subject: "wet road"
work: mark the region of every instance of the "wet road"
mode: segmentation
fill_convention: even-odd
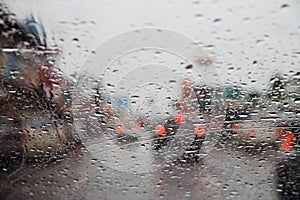
[[[247,151],[242,146],[232,145],[232,142],[225,142],[219,141],[207,156],[197,162],[179,162],[175,155],[171,155],[168,159],[163,160],[159,153],[153,153],[150,161],[148,157],[140,161],[141,157],[133,157],[132,160],[127,160],[128,165],[133,162],[137,162],[137,167],[144,168],[139,170],[137,168],[133,170],[115,167],[111,163],[95,154],[90,152],[84,147],[78,149],[70,153],[64,158],[51,162],[40,164],[34,167],[24,166],[8,176],[2,177],[1,186],[1,199],[162,199],[279,199],[279,194],[286,191],[282,190],[285,186],[278,185],[278,166],[285,172],[280,174],[282,180],[287,182],[292,180],[288,178],[287,171],[294,170],[292,173],[297,178],[295,168],[300,168],[295,165],[293,169],[282,168],[281,156],[278,152],[271,148],[259,151]],[[128,150],[135,146],[127,145]],[[299,157],[293,163],[299,163]],[[128,151],[123,146],[121,149]]]

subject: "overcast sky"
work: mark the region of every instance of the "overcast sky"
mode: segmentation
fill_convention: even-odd
[[[270,0],[266,1],[256,0],[249,1],[223,0],[202,1],[148,0],[130,0],[126,1],[112,0],[91,0],[87,1],[71,0],[12,0],[7,3],[20,19],[31,13],[40,18],[43,22],[48,34],[50,42],[63,48],[64,62],[61,67],[66,74],[71,74],[84,63],[86,58],[97,46],[113,36],[123,32],[138,28],[151,27],[158,27],[170,29],[185,34],[201,44],[214,59],[215,65],[220,68],[224,82],[243,84],[249,87],[264,88],[273,72],[277,70],[284,72],[300,69],[300,2],[296,0],[283,1],[279,0]]]

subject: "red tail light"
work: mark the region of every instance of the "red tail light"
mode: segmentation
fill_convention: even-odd
[[[183,112],[178,112],[180,113],[176,113],[173,118],[173,119],[176,123],[180,123],[184,121],[185,116],[184,116]]]
[[[200,125],[196,125],[196,127],[194,129],[195,134],[198,136],[204,136],[206,132],[204,126],[199,124]]]
[[[284,132],[283,136],[282,134],[283,140],[282,139],[281,144],[280,148],[283,150],[288,151],[292,149],[293,147],[293,141],[294,137],[292,133],[288,131],[286,132]]]
[[[155,133],[159,136],[165,134],[166,130],[166,128],[165,127],[161,125],[157,125],[155,128]]]
[[[116,124],[114,128],[115,132],[119,133],[120,134],[124,132],[125,128],[124,124],[121,122],[120,122]]]
[[[232,128],[230,129],[234,129],[232,131],[236,133],[240,133],[241,124],[240,126],[240,124],[236,122],[232,122],[230,126]]]

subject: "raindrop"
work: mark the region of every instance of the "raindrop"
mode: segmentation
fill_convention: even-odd
[[[216,23],[221,21],[221,18],[217,18],[213,20],[213,23]]]
[[[282,4],[281,7],[283,9],[290,7],[290,5],[288,4]]]
[[[192,69],[193,67],[193,65],[191,64],[188,65],[184,68],[188,69]]]

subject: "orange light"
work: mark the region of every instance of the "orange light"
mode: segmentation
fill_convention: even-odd
[[[165,134],[166,130],[166,128],[165,127],[161,125],[157,125],[155,128],[155,133],[159,136]]]
[[[180,113],[176,113],[173,118],[173,120],[177,123],[182,123],[180,122],[184,121],[185,116],[184,116],[183,112],[178,112]]]
[[[116,124],[114,128],[115,132],[119,133],[120,134],[124,132],[125,128],[124,124],[121,122],[120,122]]]
[[[292,149],[293,145],[293,141],[294,137],[292,133],[290,132],[285,132],[285,135],[282,137],[285,138],[281,141],[281,145],[280,148],[285,151],[288,151]]]
[[[206,131],[205,130],[204,126],[199,124],[197,125],[196,126],[194,129],[195,134],[198,136],[204,136]]]

